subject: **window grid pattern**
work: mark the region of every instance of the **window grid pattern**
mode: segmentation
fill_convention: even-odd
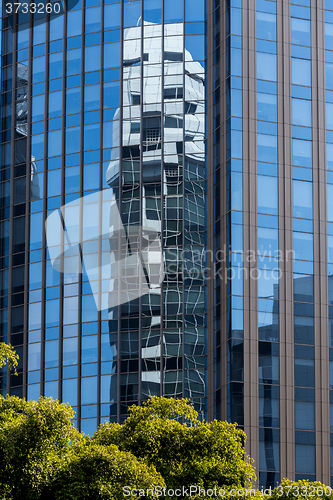
[[[258,238],[257,242],[258,262],[258,332],[259,382],[259,487],[274,487],[280,478],[280,445],[279,348],[279,270],[278,209],[278,169],[277,104],[276,15],[276,2],[264,1],[257,4],[256,10],[257,86],[256,100],[257,104],[257,214]]]
[[[79,1],[61,16],[48,16],[42,24],[32,14],[30,19],[20,17],[2,18],[2,137],[1,146],[2,286],[1,339],[6,340],[7,331],[20,356],[19,376],[11,383],[11,393],[36,399],[42,394],[70,403],[77,412],[78,427],[86,433],[93,432],[100,421],[125,418],[129,405],[155,394],[191,397],[202,418],[206,410],[206,287],[204,279],[206,236],[205,94],[205,1],[197,0],[195,8],[189,0],[161,2],[144,1],[100,2],[96,0]],[[110,198],[115,200],[125,230],[140,223],[156,229],[161,240],[165,276],[159,287],[152,284],[149,293],[133,299],[128,280],[113,282],[101,270],[114,250],[109,234]],[[83,241],[76,259],[69,257],[67,237],[59,236],[60,260],[64,273],[56,269],[43,233],[46,217],[63,206],[62,212],[72,244]],[[154,262],[148,260],[141,279],[151,276],[153,282],[159,271]],[[128,299],[116,308],[113,302],[119,289]],[[4,370],[1,375],[2,391],[7,386],[6,374]],[[23,340],[26,336],[27,352],[23,352]],[[127,243],[122,240],[122,251],[126,253]],[[16,90],[10,94],[12,80]]]

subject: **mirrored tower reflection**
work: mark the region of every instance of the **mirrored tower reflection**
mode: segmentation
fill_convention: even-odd
[[[122,252],[131,252],[129,241],[133,228],[152,229],[158,233],[162,248],[148,250],[144,275],[135,276],[140,281],[147,281],[149,288],[148,293],[120,305],[120,387],[121,413],[125,414],[129,405],[153,395],[192,398],[201,416],[205,414],[205,352],[206,348],[205,293],[204,273],[206,240],[205,212],[206,182],[205,149],[205,80],[204,69],[184,47],[183,23],[173,23],[164,26],[164,36],[162,36],[162,25],[138,20],[138,26],[125,29],[123,47],[123,75],[122,108],[118,108],[115,114],[112,156],[106,175],[108,184],[113,190],[119,205],[120,217],[127,236],[120,244]],[[128,275],[125,270],[123,279],[119,280],[118,287],[129,290]],[[114,377],[111,383],[111,400],[116,400],[117,381]],[[158,283],[161,257],[163,261],[163,281]],[[111,251],[116,243],[110,237]],[[118,311],[110,310],[110,314],[116,316]]]

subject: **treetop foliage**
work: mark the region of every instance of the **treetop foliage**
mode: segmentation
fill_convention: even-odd
[[[319,499],[332,500],[331,489],[318,482],[300,481],[296,483],[285,479],[267,496],[263,492],[251,489],[251,481],[254,477],[254,469],[252,461],[244,452],[245,433],[234,424],[217,421],[207,423],[199,421],[197,413],[188,400],[180,399],[152,398],[140,407],[133,406],[127,419],[121,424],[107,422],[101,425],[92,437],[79,433],[73,424],[74,412],[70,406],[42,396],[38,401],[27,401],[14,396],[0,397],[0,500],[120,500],[147,497],[176,499],[167,491],[192,487],[197,488],[200,494],[192,494],[191,500],[240,500],[246,498],[261,500]],[[137,492],[132,496],[123,494],[125,490]],[[218,491],[214,496],[210,493],[214,488]],[[186,494],[181,494],[176,497],[189,498]]]
[[[218,421],[209,422],[199,422],[197,413],[187,399],[159,398],[153,397],[141,406],[135,406],[130,409],[130,415],[123,424],[107,423],[100,426],[92,439],[97,443],[107,445],[114,444],[118,446],[120,450],[131,452],[137,457],[145,459],[149,465],[154,465],[169,487],[176,488],[192,485],[199,485],[205,488],[226,485],[250,485],[254,475],[254,469],[250,457],[245,454],[243,443],[246,439],[245,433],[234,424]]]

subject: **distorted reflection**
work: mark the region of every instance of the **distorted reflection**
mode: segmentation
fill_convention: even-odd
[[[202,417],[205,409],[205,283],[204,276],[206,239],[205,234],[205,91],[204,68],[199,62],[194,61],[184,45],[183,23],[166,24],[162,34],[162,25],[145,22],[139,25],[125,29],[123,49],[123,108],[118,108],[114,116],[113,141],[111,159],[107,172],[107,182],[114,192],[124,230],[124,236],[120,241],[110,237],[112,260],[118,263],[117,251],[130,256],[134,250],[138,252],[141,248],[142,259],[141,276],[139,267],[129,269],[127,264],[121,269],[117,283],[112,282],[111,289],[128,293],[128,302],[123,302],[120,308],[121,322],[121,367],[120,383],[121,413],[127,413],[127,405],[152,395],[182,396],[191,397]],[[158,234],[155,245],[139,237],[133,250],[132,233],[140,224],[142,233],[153,231]],[[147,292],[131,301],[129,292],[140,283],[148,284]],[[116,377],[111,380],[111,401],[117,399]],[[109,318],[117,318],[118,308],[110,307]],[[119,119],[121,123],[121,154],[119,154]],[[163,282],[158,280],[163,259]],[[130,317],[136,318],[132,329]],[[110,227],[114,223],[111,216]]]

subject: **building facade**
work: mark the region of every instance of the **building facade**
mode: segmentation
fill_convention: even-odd
[[[201,418],[236,421],[248,434],[247,451],[255,459],[259,486],[274,486],[282,477],[317,479],[331,485],[333,478],[333,308],[333,117],[333,4],[327,0],[127,0],[118,1],[72,0],[53,3],[36,13],[33,5],[2,3],[1,22],[1,282],[0,340],[10,342],[20,355],[19,376],[1,371],[1,392],[34,399],[44,394],[73,405],[79,430],[92,434],[101,421],[123,421],[130,405],[154,395],[191,398]]]

